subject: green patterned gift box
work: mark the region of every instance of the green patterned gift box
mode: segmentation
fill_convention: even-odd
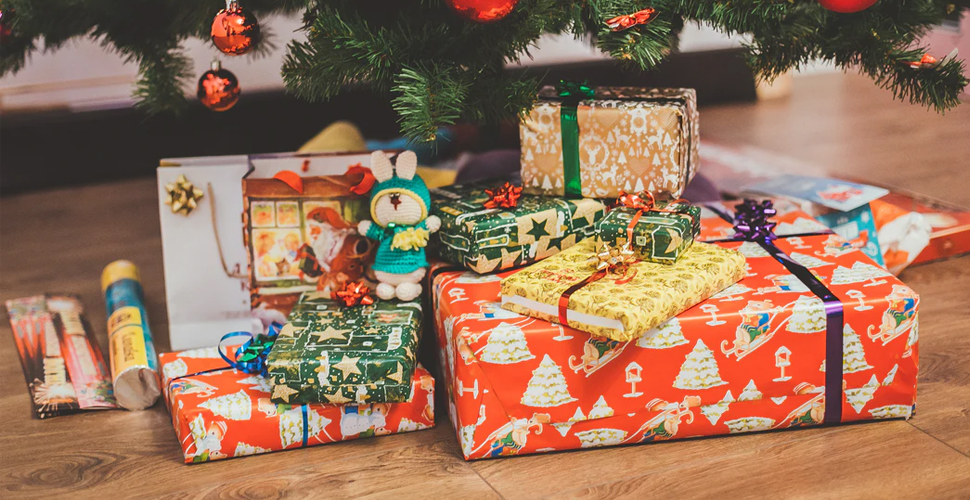
[[[637,258],[643,261],[658,263],[674,263],[690,248],[699,232],[700,208],[685,204],[672,204],[665,208],[672,211],[643,210],[622,206],[616,207],[602,220],[597,225],[597,236],[599,240],[620,248],[628,243],[632,231],[632,242]],[[638,213],[640,218],[633,224]]]
[[[272,400],[279,403],[392,403],[409,401],[411,393],[411,383],[416,357],[422,314],[420,302],[377,301],[373,304],[348,307],[319,292],[305,292],[290,314],[288,322],[282,329],[267,359],[268,374],[273,386]]]
[[[433,235],[437,254],[443,260],[463,266],[481,274],[495,272],[533,263],[555,254],[595,234],[595,223],[605,216],[606,207],[602,202],[592,199],[568,199],[556,197],[522,195],[514,208],[485,208],[484,204],[491,198],[484,190],[498,186],[477,184],[466,186],[451,186],[432,190],[432,212],[442,220],[441,229]]]

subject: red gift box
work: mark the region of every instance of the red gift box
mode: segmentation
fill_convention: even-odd
[[[263,377],[227,368],[217,349],[213,347],[160,355],[166,398],[176,433],[182,447],[186,464],[313,446],[346,440],[426,429],[434,426],[434,379],[421,365],[416,368],[412,384],[412,397],[408,403],[347,405],[311,404],[304,405],[277,404],[270,401],[271,384]]]
[[[757,243],[733,241],[716,244],[740,250],[748,259],[748,277],[637,339],[622,343],[500,309],[500,280],[511,272],[488,276],[439,268],[432,270],[437,336],[452,416],[466,460],[522,454],[817,425],[822,423],[910,417],[914,408],[918,367],[917,324],[918,295],[835,234],[815,234],[776,239],[775,246],[807,269],[841,301],[845,320],[832,331],[842,344],[828,344],[826,305],[777,259]],[[832,363],[831,378],[843,386],[826,389],[826,352],[831,349],[842,350],[842,364]],[[837,394],[842,404],[826,410],[826,395]],[[793,226],[806,224],[797,213],[785,221]]]

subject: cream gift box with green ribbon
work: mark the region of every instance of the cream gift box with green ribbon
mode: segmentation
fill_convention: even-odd
[[[697,168],[698,122],[695,91],[691,89],[650,89],[627,87],[589,87],[568,83],[555,87],[544,87],[539,94],[540,101],[520,124],[522,185],[524,193],[577,198],[614,198],[625,192],[650,191],[661,200],[679,197]]]

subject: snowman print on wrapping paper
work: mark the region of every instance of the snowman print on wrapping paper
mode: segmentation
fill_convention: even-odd
[[[414,152],[406,151],[398,155],[395,166],[383,151],[374,151],[371,157],[371,164],[376,183],[371,192],[370,211],[373,221],[361,221],[358,226],[359,233],[379,242],[373,269],[376,278],[379,282],[376,292],[379,298],[386,300],[396,298],[407,301],[418,297],[423,289],[419,281],[425,276],[427,264],[425,250],[430,234],[440,229],[440,218],[430,214],[430,193],[422,179],[416,175],[417,160]]]

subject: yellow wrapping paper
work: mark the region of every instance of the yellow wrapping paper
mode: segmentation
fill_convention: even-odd
[[[653,89],[597,87],[594,100],[581,100],[577,108],[580,172],[583,198],[616,198],[622,192],[637,192],[647,190],[662,197],[679,197],[694,174],[697,166],[698,122],[694,89]],[[564,174],[560,102],[551,99],[556,93],[552,87],[545,87],[540,94],[540,102],[520,124],[521,154],[521,173],[524,193],[557,196],[564,196]]]
[[[746,273],[745,259],[740,252],[705,243],[695,243],[676,264],[671,265],[640,262],[633,264],[625,275],[612,274],[586,285],[573,293],[568,301],[567,320],[568,326],[599,336],[621,341],[633,339],[742,279]],[[559,301],[565,291],[594,273],[597,269],[588,261],[595,251],[595,242],[586,240],[562,252],[503,279],[501,286],[502,307],[513,312],[559,323]]]

